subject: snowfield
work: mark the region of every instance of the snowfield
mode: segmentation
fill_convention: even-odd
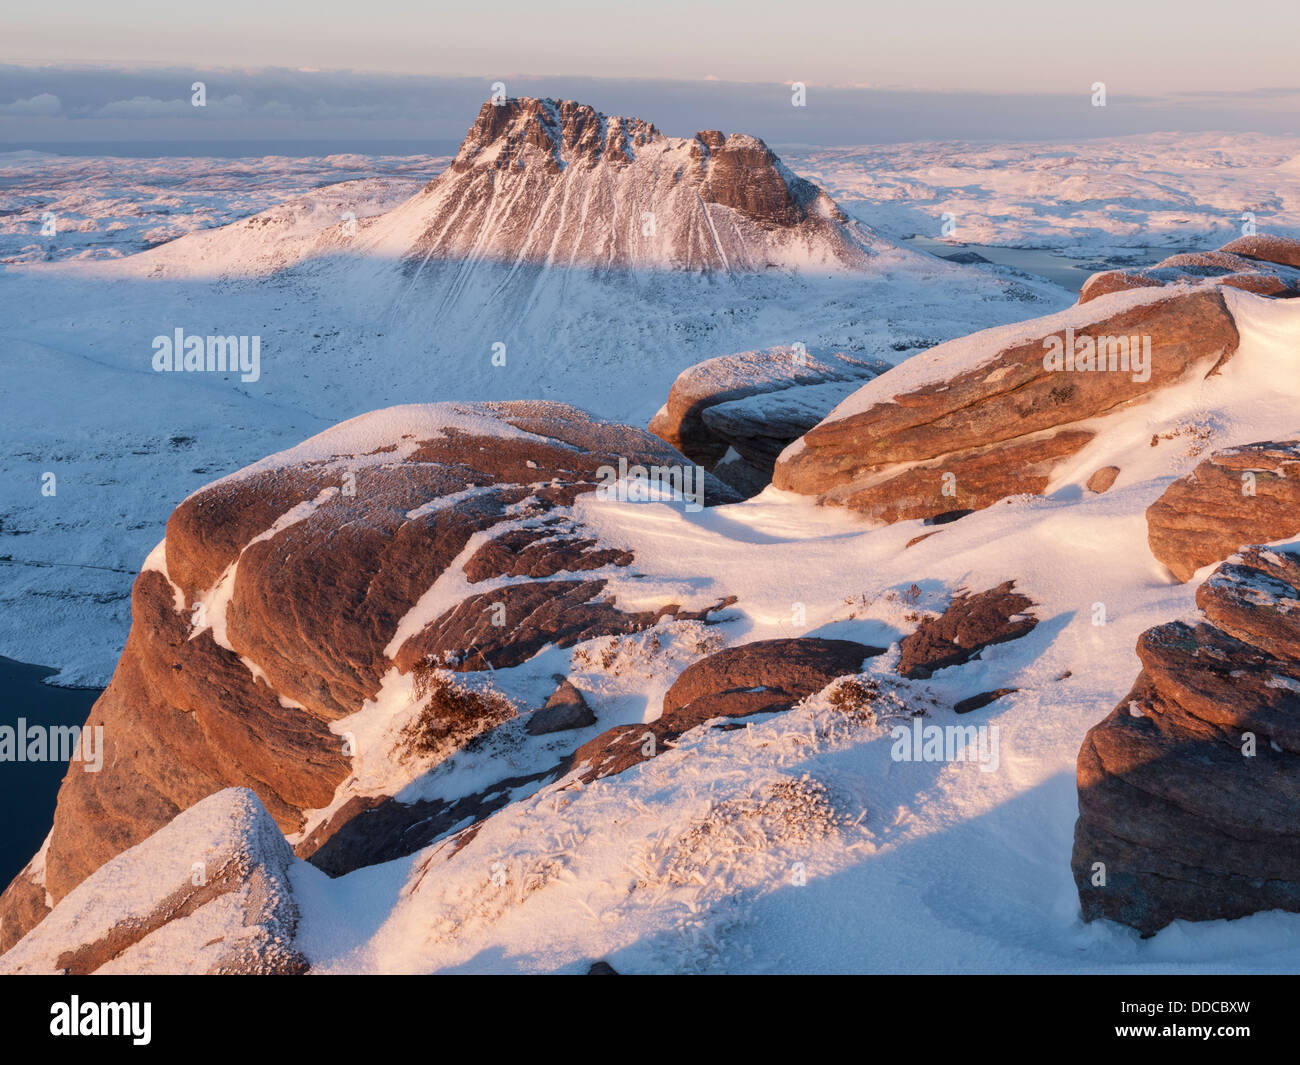
[[[1209,249],[1241,234],[1244,213],[1250,212],[1260,232],[1300,237],[1300,140],[1263,134],[1163,133],[1058,143],[985,144],[953,142],[825,148],[779,146],[782,155],[796,171],[823,186],[847,212],[865,220],[882,234],[899,240],[916,234],[949,241],[1010,247],[1055,249],[1086,259],[1113,257],[1139,248]],[[943,214],[951,214],[956,230],[944,237]]]

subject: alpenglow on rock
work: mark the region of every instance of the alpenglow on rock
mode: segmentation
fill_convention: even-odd
[[[302,857],[312,857],[366,805],[348,804],[346,798],[388,799],[384,781],[345,797],[338,789],[347,781],[358,784],[357,751],[332,726],[432,661],[458,672],[486,671],[525,662],[547,646],[567,647],[598,636],[635,632],[680,614],[680,604],[667,601],[621,607],[606,585],[635,562],[633,553],[585,528],[573,505],[621,464],[687,468],[685,457],[645,431],[601,420],[562,403],[521,402],[411,405],[361,415],[197,491],[177,507],[133,588],[133,625],[112,683],[93,707],[88,724],[103,725],[107,748],[103,771],[88,774],[74,764],[64,780],[48,844],[0,896],[0,949],[7,948],[96,870],[214,792],[235,786],[253,791]],[[709,505],[738,499],[730,489],[704,474],[703,501]],[[391,751],[361,751],[383,771]],[[396,855],[382,849],[366,854],[377,861]],[[408,835],[403,854],[425,842]],[[328,871],[345,870],[336,852]]]

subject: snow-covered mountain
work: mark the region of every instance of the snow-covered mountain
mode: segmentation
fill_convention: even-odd
[[[875,252],[893,247],[848,218],[821,189],[791,173],[761,140],[744,134],[702,131],[693,138],[668,138],[642,119],[604,115],[578,102],[521,98],[485,103],[451,164],[416,195],[393,210],[351,226],[342,218],[310,240],[295,240],[278,215],[256,216],[241,225],[256,232],[275,225],[276,255],[224,261],[230,274],[287,265],[295,257],[316,257],[333,253],[396,264],[415,281],[425,270],[451,263],[451,287],[464,286],[466,273],[478,267],[589,267],[593,270],[662,269],[739,273],[779,269],[867,269]],[[182,270],[201,244],[206,269],[243,243],[227,231],[180,241],[143,261],[163,270]]]

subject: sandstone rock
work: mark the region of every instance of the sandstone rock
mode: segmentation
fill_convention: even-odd
[[[885,363],[838,354],[815,356],[793,348],[781,347],[717,357],[692,366],[677,376],[665,405],[650,423],[650,430],[745,494],[753,494],[769,483],[776,458],[786,446],[824,418],[829,411],[864,382],[889,369]],[[730,451],[735,460],[718,464]]]
[[[961,699],[954,704],[954,711],[958,714],[966,714],[982,708],[1006,695],[1015,693],[1018,689],[1000,688]]]
[[[1080,450],[1097,430],[1077,424],[1137,403],[1161,388],[1192,375],[1209,376],[1238,346],[1237,330],[1218,290],[1183,290],[1167,293],[1118,295],[1049,318],[948,343],[912,359],[866,385],[780,455],[772,482],[779,488],[816,496],[820,502],[852,507],[881,522],[930,517],[955,510],[983,508],[1008,495],[1043,491],[1057,463]],[[1150,375],[1122,372],[1056,372],[1044,366],[1045,345],[1054,337],[1063,348],[1067,327],[1075,337],[1151,337]],[[930,383],[914,384],[920,373],[934,373]]]
[[[1300,533],[1300,441],[1257,442],[1214,453],[1188,475],[1173,482],[1147,510],[1148,542],[1153,555],[1167,566],[1181,582],[1190,579],[1199,568],[1232,555],[1244,544],[1282,539]]]
[[[561,678],[561,682],[542,708],[535,711],[528,717],[525,727],[530,734],[537,735],[582,728],[596,723],[596,718],[582,694],[568,679]]]
[[[1120,472],[1120,468],[1112,465],[1099,468],[1087,479],[1086,486],[1090,491],[1100,494],[1106,492],[1114,483]]]
[[[1255,235],[1238,237],[1220,249],[1226,253],[1234,254],[1246,258],[1300,269],[1300,240],[1269,235]]]
[[[132,630],[117,671],[86,723],[103,726],[107,750],[102,772],[85,773],[75,764],[65,777],[40,875],[20,875],[0,901],[1,928],[10,942],[46,912],[45,891],[57,902],[112,857],[141,842],[204,797],[232,786],[252,788],[287,835],[305,830],[304,811],[326,808],[352,770],[331,724],[376,696],[389,669],[408,672],[438,653],[466,671],[520,662],[545,646],[645,628],[666,615],[702,616],[672,604],[627,614],[609,600],[599,569],[631,564],[631,553],[583,531],[569,507],[600,482],[599,469],[619,462],[682,465],[685,457],[645,432],[598,420],[563,404],[518,402],[397,408],[358,418],[197,492],[175,509],[164,542],[135,582]],[[466,589],[415,622],[421,597],[451,569]],[[708,503],[738,498],[710,477],[704,496]],[[304,854],[322,846],[321,826],[314,826]],[[516,581],[491,592],[473,590],[505,577]]]
[[[1144,287],[1154,287],[1189,282],[1207,281],[1272,297],[1291,298],[1300,294],[1300,242],[1273,237],[1244,237],[1231,242],[1218,251],[1175,254],[1150,267],[1134,270],[1111,270],[1092,275],[1082,287],[1078,302],[1082,304],[1112,292]]]
[[[0,958],[0,973],[93,973],[264,974],[305,972],[309,963],[294,944],[299,915],[287,872],[295,859],[282,834],[257,798],[248,789],[229,789],[205,798],[141,843],[115,857],[62,899],[41,925]]]
[[[569,764],[582,768],[585,781],[619,773],[663,751],[688,730],[717,717],[732,718],[787,710],[803,699],[821,690],[838,677],[859,672],[864,659],[883,653],[883,649],[844,640],[798,638],[759,641],[720,651],[687,667],[664,696],[662,716],[650,723],[619,726],[599,735],[578,749]]]
[[[1036,626],[1038,620],[1027,612],[1034,605],[1029,598],[1014,591],[1014,581],[1008,581],[996,587],[977,594],[963,593],[956,595],[941,616],[924,618],[916,630],[900,641],[899,673],[911,679],[926,679],[939,669],[962,664],[976,657],[987,647],[1024,636]],[[972,710],[982,703],[967,707]]]
[[[1076,826],[1072,865],[1085,920],[1109,917],[1149,935],[1176,919],[1201,920],[1229,919],[1268,909],[1300,910],[1300,833],[1294,813],[1300,800],[1300,595],[1300,554],[1254,547],[1219,569],[1197,592],[1206,620],[1195,624],[1174,623],[1147,630],[1136,647],[1143,668],[1130,694],[1087,735],[1078,757],[1079,818]]]

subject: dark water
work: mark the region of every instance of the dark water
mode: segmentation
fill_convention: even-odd
[[[67,769],[66,763],[0,761],[0,809],[3,813],[0,835],[0,891],[18,873],[41,845],[51,826],[59,785]],[[57,671],[0,657],[0,725],[17,729],[18,718],[24,718],[28,726],[48,726],[83,725],[101,690],[60,688],[41,683],[43,679]]]

